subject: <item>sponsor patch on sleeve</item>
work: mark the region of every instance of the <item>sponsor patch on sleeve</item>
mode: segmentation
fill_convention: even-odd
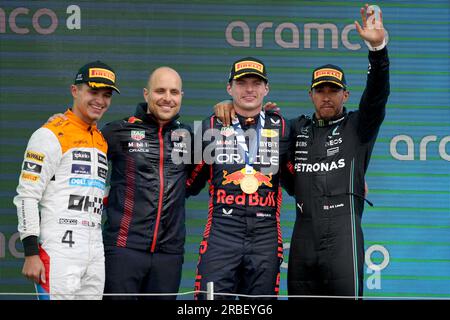
[[[26,161],[24,161],[23,168],[23,170],[35,173],[41,173],[42,167],[42,166],[35,163],[30,162]]]
[[[25,158],[28,160],[32,160],[36,162],[43,163],[44,159],[45,159],[45,155],[42,153],[30,150],[28,150],[27,149]]]
[[[27,173],[25,172],[23,172],[21,176],[22,179],[30,181],[35,182],[39,181],[40,177],[36,175]]]

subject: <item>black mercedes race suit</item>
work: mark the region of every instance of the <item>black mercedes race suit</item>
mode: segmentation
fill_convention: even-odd
[[[267,112],[254,117],[255,124],[245,125],[243,117],[239,116],[239,121],[234,121],[233,126],[225,127],[213,116],[203,121],[202,132],[204,137],[203,148],[204,161],[196,167],[187,182],[189,190],[194,194],[198,193],[209,179],[210,198],[209,211],[203,239],[200,245],[200,252],[195,281],[195,290],[207,291],[207,282],[214,282],[215,299],[235,299],[235,296],[220,295],[219,293],[255,295],[277,295],[279,290],[279,269],[283,256],[282,239],[280,225],[280,211],[282,196],[279,173],[280,162],[284,161],[287,154],[289,129],[284,119],[277,113]],[[254,129],[254,133],[260,132],[258,143],[256,160],[252,162],[253,171],[246,171],[245,153],[242,152],[242,141],[235,132],[238,124],[242,130]],[[256,193],[245,192],[241,188],[248,174],[259,183]],[[215,138],[207,138],[211,128],[215,128]],[[209,161],[206,157],[210,150],[214,161]],[[195,299],[205,299],[206,295],[198,294]],[[246,141],[247,146],[253,144]],[[209,165],[205,162],[214,163]]]
[[[365,175],[378,132],[385,115],[385,107],[389,93],[389,63],[387,49],[385,48],[377,52],[369,52],[369,69],[366,87],[361,98],[358,111],[348,112],[344,109],[344,113],[337,118],[329,121],[317,120],[314,114],[312,118],[304,116],[291,120],[292,137],[295,141],[295,149],[294,161],[295,179],[296,217],[290,249],[288,272],[288,295],[322,295],[345,296],[363,296],[363,278],[364,248],[361,222],[364,203],[364,191]]]
[[[112,163],[109,197],[105,208],[107,218],[104,228],[104,234],[106,273],[105,293],[150,293],[163,292],[167,293],[178,292],[181,276],[185,238],[185,183],[190,161],[178,164],[173,161],[173,153],[190,154],[190,146],[178,141],[184,136],[191,135],[190,128],[180,123],[177,116],[162,127],[151,114],[147,114],[147,103],[141,103],[137,108],[135,116],[106,124],[102,131],[108,143],[108,158]]]

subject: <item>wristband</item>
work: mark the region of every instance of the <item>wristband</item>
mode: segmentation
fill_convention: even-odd
[[[382,44],[378,46],[374,47],[368,42],[369,41],[364,40],[365,44],[366,44],[370,51],[379,51],[383,49],[386,45],[386,38],[384,38]]]
[[[24,255],[26,256],[39,255],[39,251],[38,242],[37,236],[28,236],[22,240],[23,248],[24,246]]]

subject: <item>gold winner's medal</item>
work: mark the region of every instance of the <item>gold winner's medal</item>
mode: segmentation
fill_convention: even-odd
[[[259,188],[258,181],[253,174],[246,174],[244,178],[241,180],[240,185],[242,191],[247,194],[251,194],[255,193],[258,189]]]

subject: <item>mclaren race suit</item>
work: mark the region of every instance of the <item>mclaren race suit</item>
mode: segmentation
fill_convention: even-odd
[[[190,148],[183,139],[191,135],[190,127],[180,123],[176,116],[162,127],[152,115],[147,113],[147,103],[142,103],[137,106],[135,116],[109,123],[101,129],[109,145],[108,158],[112,163],[109,196],[104,210],[107,217],[104,228],[104,237],[106,264],[106,276],[105,293],[135,293],[178,292],[181,276],[185,238],[185,183],[188,169],[192,169]],[[173,161],[174,154],[188,156],[188,161],[181,162]]]
[[[364,203],[364,187],[365,175],[378,132],[385,115],[385,107],[389,93],[389,64],[387,48],[375,52],[369,51],[369,69],[366,87],[361,98],[358,111],[348,112],[344,109],[344,113],[334,120],[329,121],[317,120],[314,114],[312,118],[304,116],[292,120],[291,125],[295,151],[294,168],[295,173],[296,219],[291,241],[288,272],[288,295],[320,295],[361,296],[363,292],[363,276],[364,248],[361,222]]]
[[[26,256],[39,255],[45,267],[46,282],[36,286],[41,299],[100,299],[103,293],[105,273],[104,268],[104,253],[101,229],[102,204],[107,174],[107,143],[95,125],[88,125],[79,118],[69,109],[65,114],[68,120],[55,119],[34,132],[29,141],[26,149],[16,196],[13,201],[17,207],[20,237],[23,242]]]
[[[279,114],[271,112],[262,113],[253,120],[253,125],[245,125],[243,117],[238,116],[239,121],[234,121],[233,126],[225,127],[214,115],[204,120],[202,125],[203,149],[203,162],[196,167],[187,182],[188,191],[194,194],[201,190],[208,179],[210,198],[208,217],[199,252],[200,253],[195,282],[195,290],[206,291],[208,282],[214,282],[215,299],[236,299],[231,295],[221,295],[219,293],[255,295],[277,295],[279,290],[279,269],[283,256],[282,239],[280,225],[280,210],[282,198],[279,169],[281,163],[287,154],[289,129],[285,121]],[[259,142],[255,152],[256,158],[252,163],[253,170],[246,171],[246,162],[241,147],[249,142],[239,138],[243,132],[237,129],[247,132],[253,128]],[[243,187],[244,181],[248,175],[257,182],[258,190],[252,193]],[[197,294],[195,299],[205,299],[205,294]],[[206,159],[210,153],[212,158]],[[213,138],[209,139],[212,133]]]

